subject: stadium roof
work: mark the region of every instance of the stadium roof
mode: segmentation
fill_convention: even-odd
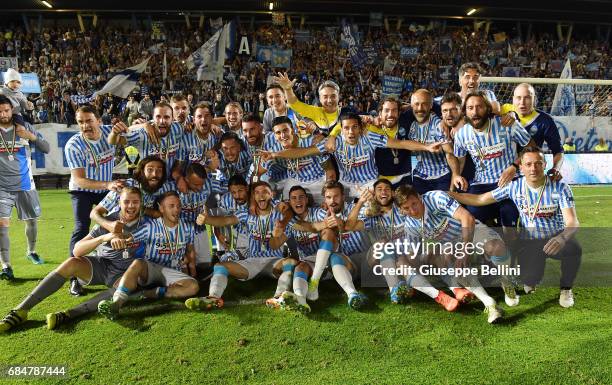
[[[369,12],[381,12],[387,16],[403,16],[409,18],[436,18],[493,20],[556,21],[612,25],[612,0],[590,0],[556,1],[552,7],[548,2],[516,0],[512,1],[503,0],[491,1],[474,0],[470,1],[458,1],[440,0],[428,2],[422,1],[383,0],[379,1],[355,0],[279,0],[275,1],[263,0],[233,0],[217,1],[175,0],[171,2],[108,0],[94,2],[78,0],[47,0],[54,8],[49,8],[40,0],[22,0],[16,3],[8,1],[0,5],[0,12],[97,12],[101,13],[114,12],[129,12],[165,14],[177,16],[182,12],[197,14],[202,13],[208,16],[232,13],[247,16],[270,13],[269,6],[272,1],[274,11],[311,16],[369,16]],[[471,16],[466,15],[471,8],[477,9]]]

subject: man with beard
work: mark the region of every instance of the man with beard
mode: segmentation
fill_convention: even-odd
[[[501,126],[500,119],[492,114],[491,106],[482,90],[467,95],[462,110],[466,123],[455,135],[454,152],[458,159],[462,168],[465,161],[465,156],[469,153],[476,167],[475,176],[468,189],[468,193],[479,194],[484,193],[506,185],[515,177],[519,170],[518,159],[513,142],[523,147],[533,142],[528,133],[517,122],[510,127]],[[485,207],[467,207],[471,214],[481,222],[486,223],[494,219],[499,219],[499,224],[505,227],[514,227],[518,218],[518,212],[511,200],[505,200]]]
[[[224,115],[225,123],[222,127],[223,132],[232,132],[241,137],[242,129],[241,125],[244,112],[239,102],[229,102],[225,107],[224,111]]]
[[[405,112],[400,115],[400,111],[401,107],[398,99],[394,97],[386,97],[379,105],[378,111],[379,117],[372,119],[372,124],[367,125],[368,130],[378,134],[384,135],[390,138],[403,140],[408,138],[408,130],[414,118],[409,119],[409,114]],[[405,183],[412,184],[412,177],[411,152],[403,149],[377,148],[375,151],[375,162],[381,178],[391,181],[394,187]]]
[[[344,230],[365,231],[370,238],[372,244],[377,242],[386,243],[391,243],[404,237],[404,216],[393,202],[393,194],[391,182],[385,179],[380,179],[373,186],[374,195],[369,189],[365,188],[361,191],[361,195],[349,214],[344,225]],[[405,302],[412,294],[404,278],[393,274],[383,273],[389,289],[391,302],[396,304]],[[377,261],[371,252],[368,255],[368,262],[371,267],[378,263],[383,269],[392,269],[397,267],[397,256],[393,254],[386,254]]]
[[[572,287],[580,265],[582,252],[581,246],[574,237],[579,227],[572,190],[567,184],[544,174],[546,162],[541,148],[527,146],[520,154],[521,170],[524,176],[492,191],[480,195],[466,194],[453,194],[454,198],[463,203],[476,206],[486,205],[506,199],[511,199],[520,211],[520,220],[524,228],[517,254],[521,268],[521,278],[524,284],[525,293],[533,292],[543,276],[547,257],[561,260],[561,271],[559,305],[565,308],[573,307],[574,303]]]
[[[465,124],[461,112],[461,107],[462,103],[461,98],[457,93],[449,92],[442,96],[440,101],[441,113],[441,127],[443,135],[453,141],[457,131]]]
[[[248,254],[248,241],[246,229],[243,225],[239,224],[234,226],[219,227],[215,227],[214,231],[218,242],[218,250],[225,253],[219,257],[220,261],[244,259]],[[239,175],[234,175],[228,182],[228,192],[221,196],[215,215],[222,216],[233,215],[237,212],[245,209],[249,196],[249,186],[245,179]]]
[[[195,295],[199,291],[199,286],[196,277],[195,254],[193,246],[194,230],[193,225],[181,219],[181,203],[178,194],[174,191],[170,191],[163,194],[160,198],[159,206],[162,217],[148,221],[131,234],[125,242],[142,242],[144,258],[133,261],[121,278],[111,300],[103,300],[98,303],[98,312],[113,321],[118,317],[120,309],[127,301],[130,293],[132,293],[140,286],[144,289],[141,295],[145,298],[183,298]]]
[[[562,146],[558,128],[554,120],[550,115],[543,111],[535,108],[536,100],[535,90],[532,85],[525,83],[521,83],[513,90],[513,104],[504,104],[502,107],[502,113],[513,111],[517,113],[521,124],[531,136],[538,147],[542,147],[544,141],[553,154],[553,163],[552,168],[546,173],[556,180],[560,180],[562,177],[559,171],[563,163],[564,151]]]
[[[0,323],[0,332],[4,332],[26,321],[28,317],[28,312],[35,306],[60,289],[69,278],[76,277],[85,285],[105,285],[111,289],[103,291],[89,300],[69,310],[46,314],[47,328],[51,330],[71,319],[96,311],[98,302],[110,298],[122,275],[135,258],[142,257],[139,243],[135,242],[128,244],[121,242],[126,235],[107,231],[99,225],[94,227],[90,233],[76,244],[73,251],[74,257],[68,258],[56,269],[47,275],[17,307],[9,312]],[[120,221],[126,225],[121,230],[129,233],[137,230],[140,225],[140,191],[133,187],[124,187],[120,196],[120,211],[109,215],[111,220]],[[98,248],[98,254],[94,257],[86,255]]]
[[[481,90],[467,95],[462,110],[466,123],[455,135],[454,152],[459,160],[461,169],[464,165],[466,153],[469,153],[476,170],[474,179],[470,183],[467,193],[476,194],[482,194],[506,185],[515,177],[519,170],[517,154],[513,142],[521,146],[533,145],[533,140],[521,125],[515,122],[511,127],[502,126],[500,118],[492,115],[492,107]],[[499,226],[503,226],[506,233],[517,226],[519,212],[511,200],[507,199],[480,207],[467,205],[468,211],[482,223],[490,224],[496,219]],[[518,298],[513,287],[508,284],[505,289],[508,304],[518,304]],[[507,252],[504,260],[500,260],[499,264],[509,262],[511,256]]]
[[[222,183],[223,191],[227,193],[227,182],[235,175],[239,175],[248,180],[249,171],[252,163],[252,159],[249,153],[246,149],[244,143],[236,133],[232,132],[225,132],[221,137],[219,142],[215,148],[220,151],[210,151],[208,156],[213,160],[212,164],[217,165],[220,174],[218,177]]]
[[[460,174],[458,159],[453,155],[453,148],[450,143],[450,138],[442,132],[440,119],[436,115],[431,113],[432,103],[432,97],[430,91],[423,89],[418,89],[411,95],[411,105],[415,120],[409,128],[408,139],[414,140],[424,144],[443,142],[442,148],[446,154],[417,152],[417,163],[413,173],[413,187],[422,194],[428,191],[437,190],[446,191],[455,187],[463,189],[467,188],[466,182]]]
[[[89,106],[84,106],[77,109],[76,118],[81,131],[72,137],[66,144],[64,149],[66,161],[71,171],[69,186],[69,192],[71,196],[75,225],[70,241],[69,251],[71,254],[76,242],[88,235],[90,224],[90,212],[93,206],[97,205],[104,197],[108,190],[118,191],[124,184],[123,180],[112,181],[112,177],[115,160],[115,144],[106,141],[106,137],[110,135],[112,131],[118,129],[117,123],[114,127],[102,125],[97,111]],[[76,279],[71,279],[70,291],[72,295],[81,295],[81,287]]]
[[[308,189],[316,204],[322,203],[322,196],[318,193],[321,189],[329,172],[335,173],[327,155],[322,156],[306,157],[295,159],[273,159],[263,163],[262,167],[271,181],[275,182],[277,186],[282,192],[284,198],[289,197],[289,190],[294,186],[299,185]],[[297,148],[306,148],[313,145],[315,141],[315,136],[300,137],[294,132],[291,120],[286,116],[279,116],[273,120],[273,129],[274,144],[268,148],[273,151],[280,151],[285,150],[290,151]]]
[[[148,122],[143,125],[129,131],[122,121],[114,125],[112,131],[108,137],[108,142],[112,145],[134,146],[142,157],[146,157],[150,155],[156,155],[166,163],[166,167],[167,175],[170,176],[173,165],[177,158],[180,148],[182,132],[177,127],[178,123],[173,123],[173,111],[171,105],[161,102],[156,104],[153,115],[153,121]],[[147,134],[148,130],[152,130],[156,133],[153,137]]]
[[[157,198],[174,187],[170,181],[165,183],[163,182],[166,178],[164,162],[156,156],[149,156],[140,161],[134,173],[134,178],[125,180],[125,185],[139,188],[141,192],[143,214],[150,218],[157,218],[161,215],[156,205]],[[108,214],[117,211],[120,201],[120,193],[115,191],[110,191],[98,205],[91,210],[90,218],[108,231],[116,233],[121,231],[121,227],[123,223],[109,219]]]
[[[209,295],[205,297],[190,298],[185,303],[186,307],[193,310],[209,310],[214,307],[223,308],[223,301],[222,296],[227,286],[229,276],[245,281],[260,276],[274,277],[273,271],[275,266],[282,260],[283,253],[281,248],[273,249],[270,242],[274,225],[277,221],[283,220],[281,214],[275,209],[272,199],[272,191],[270,185],[262,181],[251,184],[250,206],[229,216],[211,216],[205,211],[200,214],[197,219],[197,225],[208,224],[214,226],[232,226],[240,224],[246,226],[249,239],[249,250],[247,259],[236,261],[218,262],[214,267],[209,289]]]
[[[419,251],[409,256],[415,265],[442,265],[439,267],[469,267],[471,257],[467,251],[467,245],[474,245],[473,250],[481,249],[484,257],[490,259],[496,267],[507,266],[509,261],[506,257],[505,245],[496,232],[480,222],[474,220],[473,216],[446,192],[432,191],[421,195],[414,189],[409,186],[400,186],[395,192],[395,202],[405,216],[405,227],[407,239],[410,243],[420,245]],[[475,296],[484,303],[489,323],[496,323],[502,316],[502,311],[498,308],[494,299],[487,294],[475,275],[471,275],[461,280],[451,278],[450,287],[456,298],[451,297],[431,285],[426,278],[419,274],[405,276],[410,286],[432,298],[448,311],[455,311],[460,302],[466,302]],[[462,248],[453,248],[452,250],[462,250],[466,252],[463,256],[457,252],[446,255],[439,255],[434,244],[445,244],[444,248],[438,247],[441,252],[446,250],[448,244],[462,244]],[[507,278],[503,276],[502,283],[503,288],[511,287]],[[512,300],[506,293],[506,303],[511,306]],[[409,262],[405,261],[400,263],[406,264]]]
[[[293,239],[296,243],[299,260],[288,258],[283,259],[282,271],[279,275],[278,284],[274,297],[267,300],[266,305],[273,308],[280,308],[286,310],[296,310],[303,313],[307,313],[311,310],[306,301],[308,290],[308,280],[312,272],[319,244],[321,240],[333,241],[335,234],[331,229],[322,229],[321,235],[317,232],[300,231],[295,228],[297,221],[311,223],[324,221],[327,216],[326,211],[320,208],[311,207],[310,201],[304,188],[300,186],[293,186],[288,193],[290,209],[293,217],[286,226],[280,221],[276,221],[273,232],[273,237],[270,242],[272,247],[279,247],[289,239]],[[289,290],[292,285],[293,293]]]
[[[348,188],[349,197],[357,197],[359,188],[372,185],[378,178],[378,171],[376,167],[374,155],[375,149],[383,147],[419,151],[437,152],[441,151],[441,143],[433,143],[425,144],[410,140],[399,140],[371,132],[364,132],[362,121],[358,114],[348,113],[340,117],[341,127],[341,135],[337,137],[330,136],[327,140],[310,147],[300,148],[295,148],[263,154],[265,160],[279,158],[294,159],[325,154],[335,154],[340,172],[339,180]]]
[[[277,84],[272,84],[266,88],[266,99],[269,107],[264,112],[263,124],[264,132],[272,132],[273,126],[273,120],[278,117],[284,116],[290,119],[292,123],[292,128],[296,126],[299,117],[296,112],[289,108],[287,104],[287,100],[283,88]]]
[[[212,133],[211,129],[212,123],[212,116],[210,106],[205,103],[200,103],[195,108],[195,113],[194,117],[195,129],[188,132],[184,132],[182,136],[178,159],[174,164],[172,176],[176,183],[179,191],[183,192],[187,191],[186,183],[184,177],[185,167],[192,163],[198,163],[206,166],[209,160],[206,155],[208,151],[212,150],[216,146],[219,141],[220,137]]]
[[[242,117],[242,137],[246,145],[249,156],[252,161],[252,167],[248,174],[253,177],[253,181],[257,181],[259,178],[265,171],[262,167],[262,161],[258,151],[265,150],[270,150],[274,147],[275,143],[274,135],[270,132],[264,132],[259,116],[253,113],[248,113]]]

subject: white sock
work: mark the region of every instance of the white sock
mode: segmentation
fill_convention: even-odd
[[[486,307],[491,306],[496,304],[496,301],[490,296],[488,294],[485,289],[481,286],[471,286],[465,288],[467,289],[473,293]]]
[[[349,296],[356,292],[353,282],[352,277],[348,269],[342,264],[336,264],[332,266],[333,276],[341,287],[345,292]]]
[[[390,291],[394,287],[398,285],[400,280],[398,276],[394,274],[395,275],[387,274],[383,274]],[[394,258],[385,256],[380,261],[380,266],[384,269],[391,269],[396,267],[396,262]]]
[[[320,280],[323,273],[328,263],[329,258],[332,251],[333,246],[332,242],[328,241],[321,241],[320,247],[317,251],[316,255],[315,264],[311,278],[311,280]]]
[[[292,264],[287,266],[292,269],[285,271],[285,266],[283,266],[283,271],[278,280],[276,291],[274,295],[274,297],[278,297],[279,296],[285,291],[289,290],[292,282],[292,277],[293,273],[292,268],[293,268]]]
[[[439,290],[433,287],[427,279],[421,275],[417,274],[418,275],[408,276],[406,277],[409,285],[410,286],[419,291],[434,299],[438,296]]]
[[[473,293],[486,307],[491,306],[496,304],[496,301],[491,297],[477,280],[472,276],[471,279],[469,279],[465,288]]]
[[[302,271],[299,271],[294,274],[293,283],[293,291],[297,298],[299,303],[303,305],[307,304],[306,300],[306,296],[308,291],[308,277],[306,273]]]
[[[123,286],[119,286],[115,291],[113,295],[112,301],[115,303],[119,304],[120,306],[124,304],[128,299],[129,295],[129,289]]]

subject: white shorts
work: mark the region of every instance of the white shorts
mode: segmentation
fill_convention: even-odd
[[[314,269],[315,264],[316,260],[316,255],[312,255],[304,258],[300,260],[300,262],[304,262],[309,265],[311,269]],[[333,278],[333,275],[330,268],[329,267],[329,263],[328,266],[326,266],[325,270],[321,278],[321,280],[329,280]]]
[[[207,263],[211,263],[212,259],[212,251],[210,247],[210,236],[207,230],[204,230],[195,234],[194,239],[194,248],[196,255],[196,264]]]
[[[139,281],[139,285],[144,287],[161,286],[169,286],[180,281],[186,280],[190,279],[195,281],[196,279],[180,271],[159,265],[149,261],[146,261],[148,274],[147,281],[143,283]]]
[[[273,270],[274,264],[283,258],[271,257],[266,257],[264,258],[249,258],[244,260],[236,261],[234,262],[236,263],[244,268],[248,271],[248,277],[242,281],[250,280],[260,275],[262,275],[274,278]]]
[[[501,240],[500,236],[495,230],[477,220],[476,222],[473,239],[474,244],[480,243],[485,244],[489,241],[494,240]]]

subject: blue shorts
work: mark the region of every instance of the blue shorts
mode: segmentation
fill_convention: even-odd
[[[445,191],[449,191],[451,179],[451,173],[447,173],[447,174],[436,179],[432,179],[426,180],[413,175],[413,188],[421,195],[427,192],[437,190]]]
[[[477,219],[483,223],[486,223],[492,220],[497,220],[498,224],[505,227],[516,227],[518,222],[519,214],[518,210],[515,205],[510,199],[507,199],[490,205],[478,207],[474,206],[466,206],[467,210]],[[492,183],[490,184],[486,184],[470,185],[467,192],[471,194],[483,194],[494,190],[498,187],[497,183]]]

